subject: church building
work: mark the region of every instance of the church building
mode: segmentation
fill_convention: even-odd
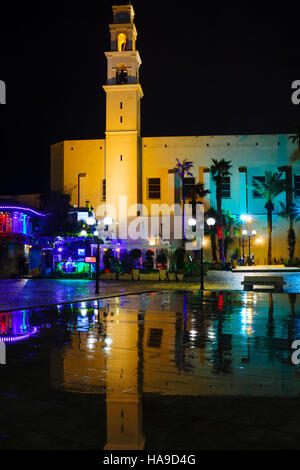
[[[267,257],[267,215],[265,207],[266,202],[253,187],[257,181],[263,182],[267,171],[281,171],[288,182],[288,189],[275,200],[273,239],[273,256],[288,258],[287,241],[288,222],[279,216],[280,209],[279,202],[290,204],[300,199],[300,166],[297,146],[286,134],[274,135],[227,135],[160,137],[142,137],[141,120],[141,104],[143,92],[139,77],[141,58],[137,48],[137,31],[134,21],[134,9],[129,1],[113,6],[113,23],[109,25],[111,41],[110,51],[105,52],[107,63],[107,82],[103,87],[106,94],[106,139],[63,141],[51,146],[51,190],[72,191],[72,204],[76,207],[84,207],[87,200],[94,208],[98,219],[108,215],[120,220],[124,214],[119,213],[119,198],[126,195],[128,206],[143,204],[150,216],[152,203],[161,205],[161,215],[168,215],[168,208],[181,201],[180,182],[172,170],[176,165],[176,159],[193,161],[192,176],[186,179],[186,186],[201,182],[210,193],[205,200],[205,209],[211,207],[216,208],[216,188],[210,169],[212,158],[230,160],[232,165],[231,175],[222,185],[222,208],[234,215],[250,214],[252,218],[247,230],[255,235],[250,241],[257,261],[263,264]],[[204,245],[207,258],[211,257],[210,242],[205,236]],[[300,240],[296,249],[296,256],[300,257]],[[109,212],[106,208],[116,208],[113,216]],[[155,243],[160,243],[159,234]],[[232,244],[230,250],[234,249],[236,245]]]

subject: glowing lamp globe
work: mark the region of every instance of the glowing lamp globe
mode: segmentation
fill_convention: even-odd
[[[209,218],[207,221],[207,225],[211,227],[215,225],[216,224],[216,220],[213,218]]]
[[[107,216],[103,218],[103,224],[107,226],[109,226],[113,224],[113,219],[111,217]]]
[[[197,221],[193,218],[188,221],[188,225],[191,226],[191,227],[196,225],[197,223]]]

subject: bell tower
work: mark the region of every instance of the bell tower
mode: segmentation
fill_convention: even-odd
[[[116,218],[120,220],[119,207],[119,197],[127,196],[128,207],[142,202],[141,153],[141,122],[140,103],[144,93],[139,82],[139,70],[141,63],[140,55],[136,48],[137,31],[134,22],[134,9],[130,2],[120,2],[113,6],[113,22],[110,26],[111,50],[105,53],[107,60],[107,85],[103,87],[106,93],[106,202],[107,206],[111,205],[115,207]]]

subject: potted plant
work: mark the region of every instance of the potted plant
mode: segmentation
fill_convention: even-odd
[[[151,270],[140,270],[140,274],[139,274],[141,282],[142,281],[159,281],[159,270],[155,269]]]
[[[124,281],[128,281],[133,279],[133,277],[132,273],[120,273],[118,277],[119,280]]]
[[[102,269],[104,270],[100,271],[99,275],[99,279],[102,280],[111,280],[111,274],[108,270]]]
[[[177,248],[174,254],[175,260],[176,269],[177,275],[176,274],[177,280],[178,281],[182,281],[184,276],[185,262],[185,250],[182,246],[181,248]]]
[[[140,259],[142,256],[142,251],[139,249],[134,249],[130,252],[130,256],[133,268],[132,270],[133,276],[133,280],[135,281],[139,280],[139,266],[137,266],[137,260],[141,260]]]
[[[167,269],[166,271],[167,263],[167,256],[165,255],[163,249],[159,255],[158,255],[156,260],[157,264],[160,269],[160,280],[162,281],[166,280],[167,274]]]

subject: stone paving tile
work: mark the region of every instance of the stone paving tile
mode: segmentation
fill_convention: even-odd
[[[72,302],[83,300],[88,300],[97,298],[94,292],[95,288],[95,282],[83,280],[40,280],[25,279],[21,280],[0,280],[0,310],[4,311],[9,310],[27,308],[38,306],[44,306],[55,304]],[[162,282],[106,281],[100,281],[100,298],[131,293],[137,293],[155,290],[191,290],[195,291],[199,290],[199,281],[195,279],[179,282]],[[210,271],[206,277],[205,286],[206,290],[242,290],[241,283],[245,274],[216,271]],[[300,273],[288,273],[283,275],[286,282],[285,292],[300,293]],[[257,273],[254,275],[263,275],[263,273]]]

